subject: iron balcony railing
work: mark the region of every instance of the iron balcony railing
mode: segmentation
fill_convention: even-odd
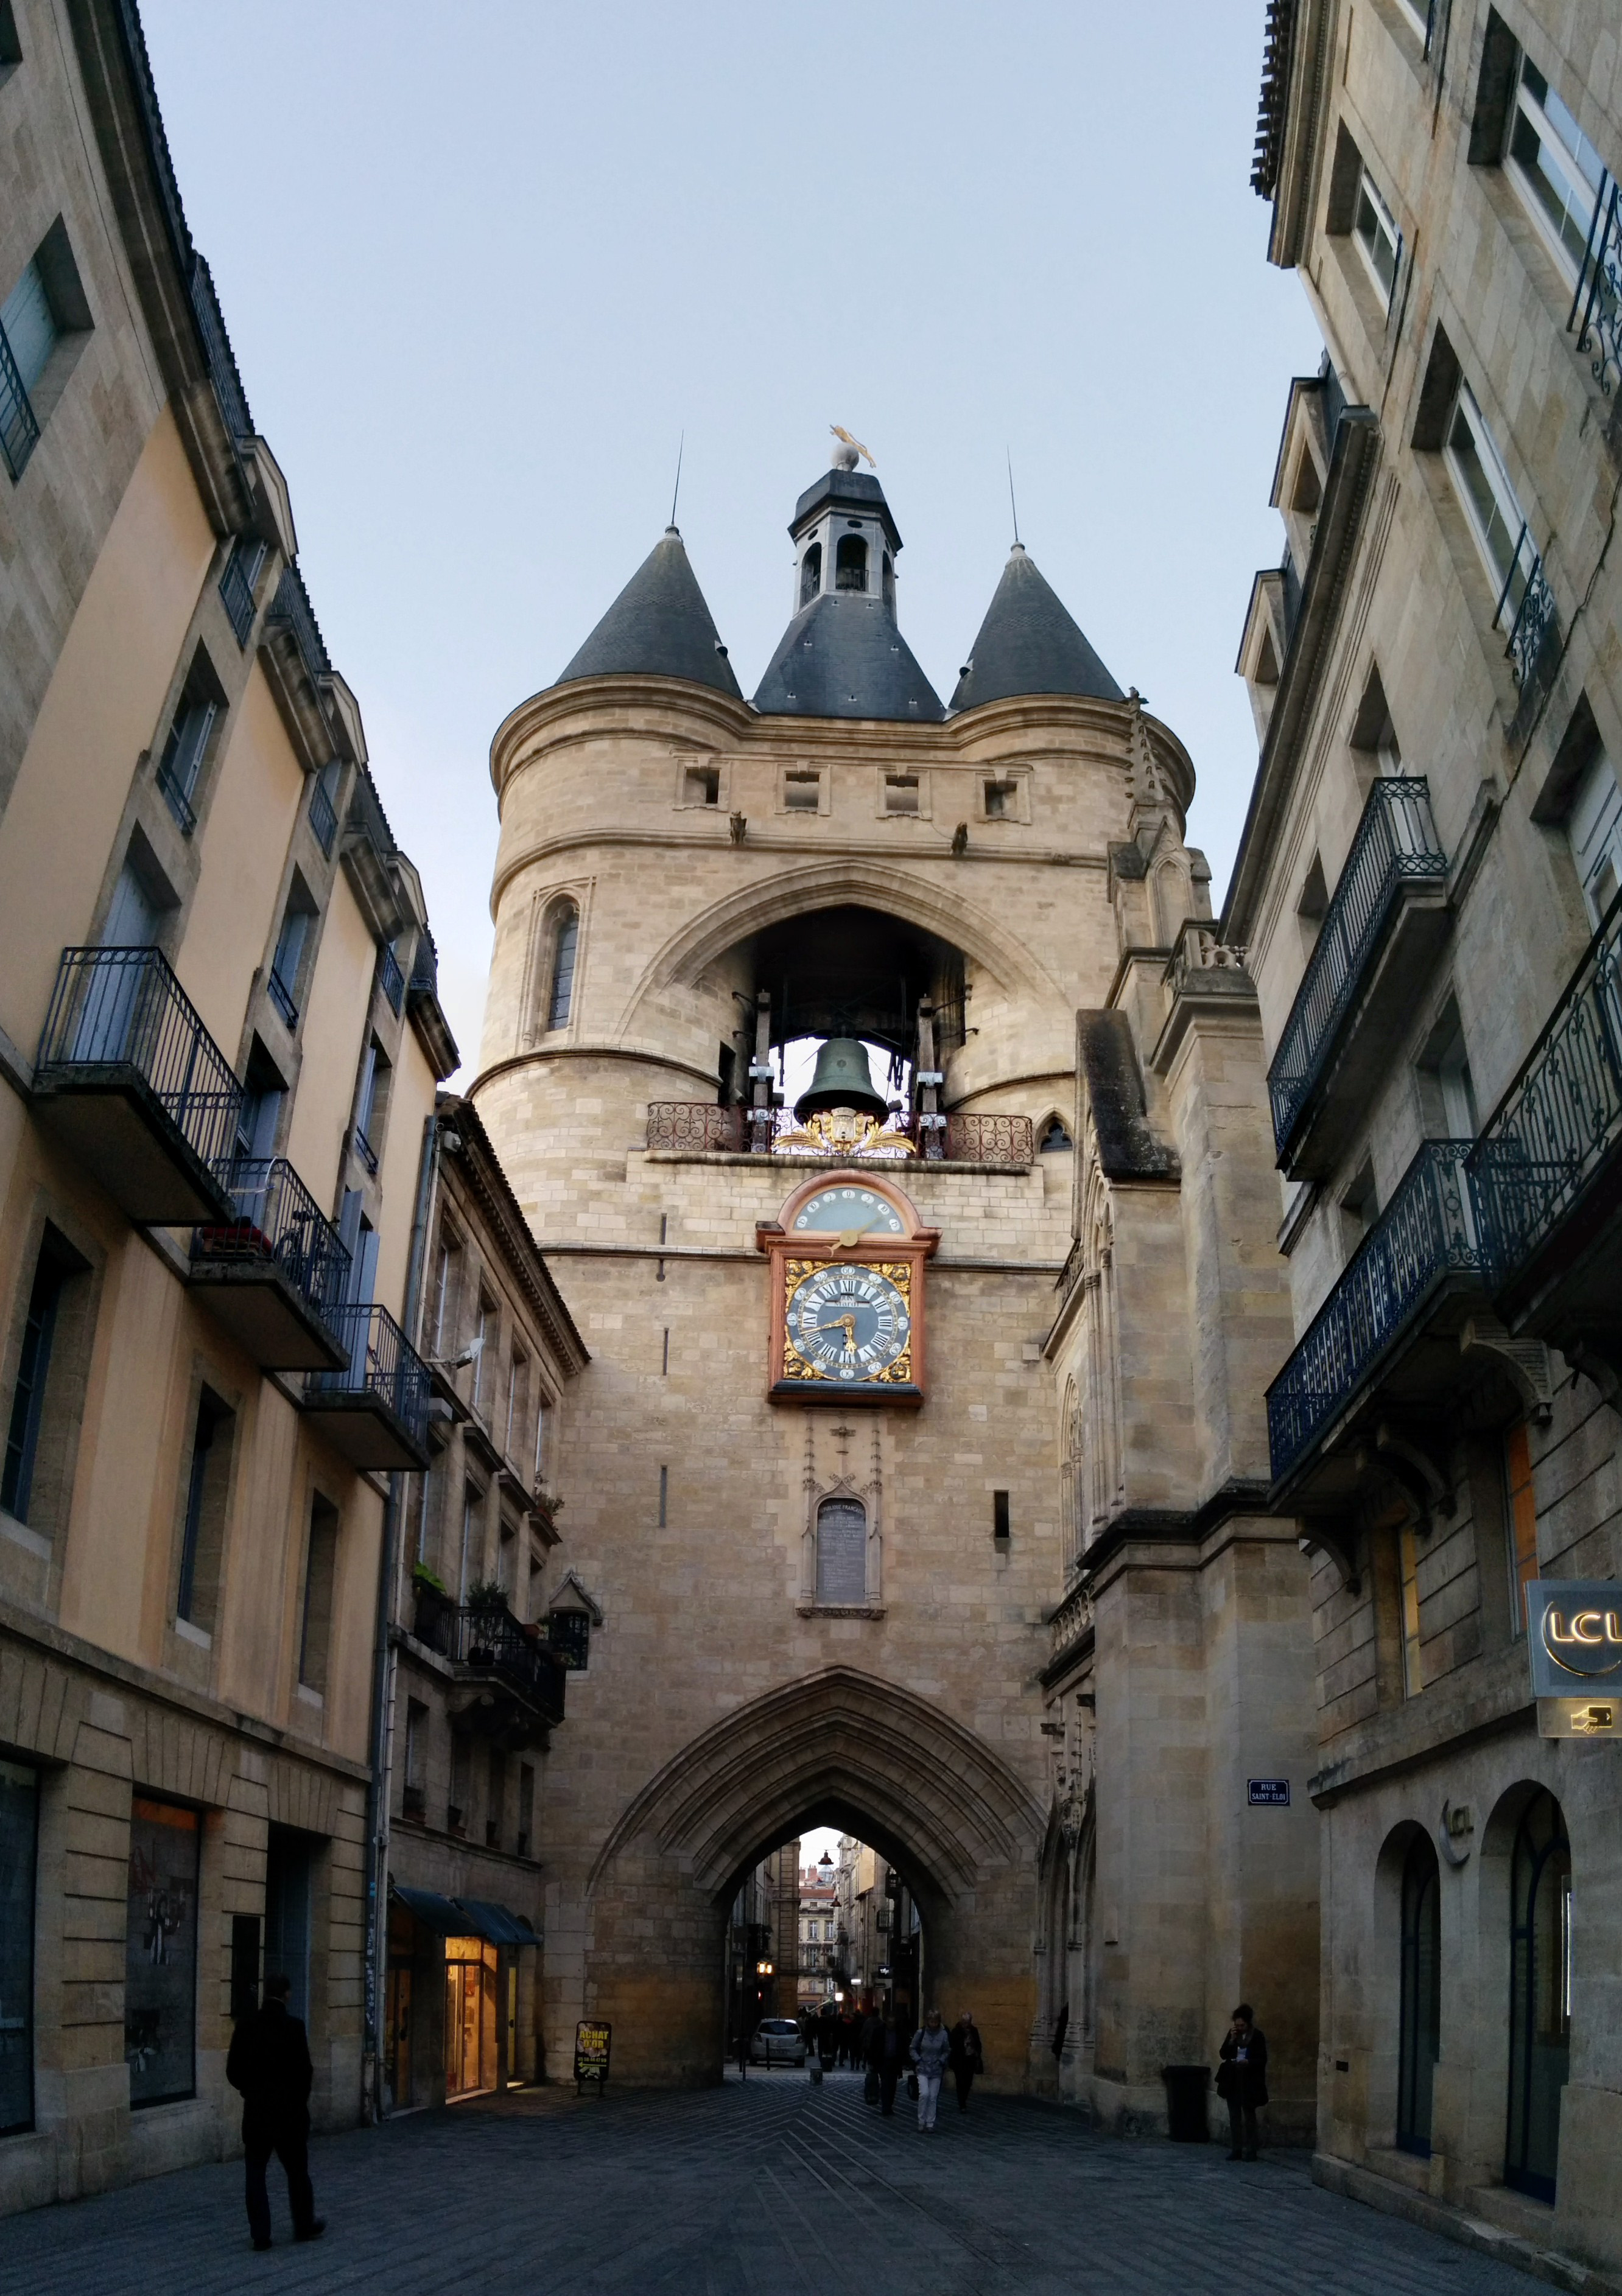
[[[539,1627],[528,1629],[516,1620],[505,1603],[457,1604],[429,1587],[417,1589],[413,1632],[416,1639],[454,1664],[495,1674],[552,1724],[564,1719],[565,1668]]]
[[[1285,1476],[1354,1400],[1385,1352],[1413,1322],[1431,1293],[1450,1274],[1485,1275],[1487,1265],[1467,1184],[1465,1163],[1473,1144],[1467,1140],[1432,1140],[1422,1144],[1379,1220],[1359,1246],[1330,1294],[1266,1394],[1271,1460],[1274,1481]]]
[[[1380,778],[1373,786],[1268,1074],[1275,1142],[1280,1161],[1285,1160],[1310,1095],[1323,1071],[1337,1036],[1389,925],[1406,884],[1444,882],[1449,866],[1431,816],[1427,780],[1419,776]]]
[[[1507,629],[1505,652],[1517,688],[1525,688],[1537,670],[1546,648],[1557,642],[1559,632],[1557,607],[1539,554],[1532,544],[1527,522],[1523,521],[1494,614],[1494,627]]]
[[[234,545],[218,581],[219,594],[239,646],[245,647],[251,629],[255,611],[254,588],[267,552],[261,542],[239,539]]]
[[[337,816],[331,795],[322,776],[318,774],[312,780],[309,808],[309,816],[313,832],[325,856],[330,859],[337,830]]]
[[[684,1152],[772,1152],[786,1136],[801,1128],[792,1111],[783,1108],[761,1110],[710,1103],[654,1103],[648,1106],[647,1148]],[[926,1160],[988,1163],[1022,1168],[1034,1161],[1034,1130],[1029,1117],[972,1112],[932,1118],[916,1115],[892,1119],[880,1136],[882,1144],[893,1142],[898,1152],[910,1146]]]
[[[242,1107],[243,1088],[157,947],[64,949],[41,1038],[36,1072],[36,1086],[138,1086],[158,1102],[197,1159],[212,1168],[231,1158]]]
[[[19,480],[40,435],[38,422],[4,328],[0,328],[0,445],[12,480]]]
[[[191,1243],[193,1262],[277,1270],[331,1329],[341,1314],[350,1267],[350,1253],[286,1159],[235,1159],[222,1176],[238,1213],[235,1221],[195,1227]]]
[[[431,1386],[429,1370],[387,1310],[377,1305],[350,1305],[335,1308],[328,1325],[350,1354],[347,1369],[310,1373],[306,1391],[310,1398],[348,1395],[369,1397],[391,1412],[420,1447],[425,1439]]]
[[[185,837],[189,840],[195,831],[196,816],[189,793],[175,773],[168,755],[161,760],[156,777],[157,784],[176,822]]]
[[[377,1152],[364,1130],[358,1125],[353,1130],[352,1138],[355,1150],[369,1174],[376,1176],[379,1161]]]
[[[331,674],[331,663],[311,608],[306,588],[295,565],[288,564],[281,573],[267,619],[286,627],[293,637],[312,684]]]
[[[1567,328],[1577,328],[1577,348],[1580,355],[1592,354],[1590,371],[1608,396],[1622,373],[1622,203],[1617,181],[1606,171],[1602,176]]]
[[[274,964],[267,978],[267,988],[272,1002],[290,1029],[297,1027],[299,1009],[292,990]]]
[[[380,950],[378,964],[378,982],[390,1005],[397,1015],[400,1013],[405,991],[404,977],[393,948],[385,943]]]
[[[1622,894],[1609,907],[1593,939],[1513,1083],[1485,1128],[1470,1160],[1470,1176],[1482,1230],[1491,1252],[1496,1287],[1507,1285],[1577,1202],[1595,1171],[1622,1140]]]
[[[209,265],[201,254],[193,252],[188,283],[190,299],[202,340],[214,391],[233,440],[239,446],[253,437],[253,426],[243,389],[220,310]]]

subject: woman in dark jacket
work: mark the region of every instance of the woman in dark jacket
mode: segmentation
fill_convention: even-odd
[[[1234,2010],[1230,2030],[1220,2046],[1221,2062],[1216,2078],[1217,2094],[1227,2101],[1231,2134],[1230,2160],[1255,2161],[1257,2157],[1257,2111],[1267,2104],[1266,2070],[1268,2053],[1265,2037],[1255,2024],[1251,2005],[1244,2002]]]
[[[967,2112],[969,2094],[975,2076],[984,2070],[982,2041],[970,2013],[966,2009],[951,2030],[950,2063],[954,2078],[959,2112]]]

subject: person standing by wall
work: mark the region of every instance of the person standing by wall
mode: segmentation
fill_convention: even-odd
[[[921,2132],[933,2132],[936,2124],[936,2112],[942,2080],[951,2054],[951,2042],[943,2027],[938,2008],[927,2011],[924,2027],[913,2036],[910,2053],[918,2078],[918,2128]]]
[[[254,2249],[263,2251],[273,2245],[266,2175],[272,2152],[281,2160],[286,2177],[295,2240],[304,2242],[320,2237],[326,2226],[315,2214],[312,2185],[308,2169],[309,2101],[314,2074],[304,2023],[288,2012],[289,1979],[274,1973],[264,1980],[262,2005],[237,2021],[227,2056],[226,2079],[243,2095],[246,2205]]]
[[[1266,2085],[1267,2046],[1264,2035],[1255,2024],[1252,2005],[1242,2002],[1233,2012],[1230,2029],[1220,2046],[1221,2062],[1216,2079],[1217,2094],[1227,2101],[1231,2134],[1230,2160],[1255,2161],[1257,2157],[1257,2112],[1269,2102]]]
[[[965,2009],[951,2031],[949,2060],[954,2079],[959,2112],[966,2112],[974,2078],[984,2070],[982,2041],[970,2011]]]

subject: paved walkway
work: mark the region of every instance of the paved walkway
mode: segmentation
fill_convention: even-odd
[[[237,2163],[202,2168],[0,2224],[0,2296],[234,2296],[242,2290],[281,2296],[433,2296],[472,2289],[485,2296],[583,2291],[704,2296],[821,2296],[848,2284],[897,2296],[1527,2296],[1536,2284],[1510,2267],[1312,2186],[1300,2155],[1230,2166],[1223,2149],[1099,2138],[1061,2108],[978,2095],[963,2119],[950,2100],[935,2136],[919,2136],[902,2098],[891,2122],[865,2109],[855,2074],[833,2075],[819,2088],[786,2068],[696,2095],[618,2095],[581,2103],[555,2088],[406,2119],[317,2143],[311,2164],[328,2234],[312,2247],[288,2242],[279,2168],[271,2170],[278,2246],[259,2256],[248,2245]]]

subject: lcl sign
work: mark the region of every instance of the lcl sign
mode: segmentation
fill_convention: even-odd
[[[1541,1734],[1563,1737],[1622,1735],[1622,1586],[1616,1582],[1537,1580],[1527,1587],[1529,1652],[1533,1692],[1539,1701]]]

